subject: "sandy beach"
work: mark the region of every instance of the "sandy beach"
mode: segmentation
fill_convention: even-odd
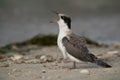
[[[52,0],[54,1],[48,0],[0,0],[0,80],[120,80],[120,0],[64,0]],[[84,43],[83,39],[75,36],[69,29],[71,29],[75,34],[83,37],[86,41],[87,46],[90,52],[108,64],[112,66],[111,68],[105,68],[97,65],[93,63],[86,62],[82,62],[77,63],[76,67],[77,68],[73,69],[73,63],[69,60],[65,61],[61,52],[57,46],[57,41],[59,43],[62,50],[61,41],[65,47],[67,45],[66,50],[71,54],[77,58],[78,56],[80,59],[80,55],[78,53],[82,53],[87,52],[86,47],[84,50]],[[74,46],[82,49],[82,52],[77,50]],[[101,64],[101,61],[97,60],[96,59],[95,63]],[[73,54],[73,51],[75,51],[77,53]],[[52,20],[56,23],[51,23]],[[68,45],[67,43],[73,43]],[[77,47],[76,44],[80,44]],[[90,57],[94,57],[91,54]],[[88,61],[93,61],[92,59]],[[60,33],[60,35],[57,34]]]
[[[0,80],[119,80],[120,78],[119,73],[120,75],[120,67],[119,69],[120,61],[119,63],[120,57],[120,48],[108,47],[101,47],[89,46],[89,50],[97,56],[102,59],[106,62],[113,66],[111,67],[113,68],[104,68],[96,65],[96,64],[80,62],[81,63],[77,63],[77,67],[76,69],[72,69],[73,64],[71,63],[73,62],[65,62],[63,66],[64,67],[61,67],[62,63],[62,55],[57,46],[54,46],[50,47],[44,47],[32,50],[31,50],[23,55],[24,54],[18,54],[18,53],[10,55],[7,54],[8,57],[5,57],[3,54],[0,60]]]

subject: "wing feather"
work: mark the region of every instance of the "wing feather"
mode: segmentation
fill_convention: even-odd
[[[92,62],[93,61],[92,57],[95,57],[93,54],[89,53],[89,51],[85,45],[85,42],[82,38],[76,37],[73,38],[73,36],[68,36],[70,37],[64,37],[62,40],[62,42],[66,49],[69,54],[78,59],[84,61],[91,61]]]

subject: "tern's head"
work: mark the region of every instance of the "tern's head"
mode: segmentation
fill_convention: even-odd
[[[59,13],[55,13],[59,16],[59,19],[56,19],[50,22],[54,22],[55,23],[56,22],[60,25],[67,25],[70,30],[71,28],[71,18],[68,16],[64,14]]]

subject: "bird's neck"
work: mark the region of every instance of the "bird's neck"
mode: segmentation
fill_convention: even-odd
[[[65,24],[59,24],[59,35],[63,37],[68,35],[72,33],[71,29],[69,29],[69,27]]]

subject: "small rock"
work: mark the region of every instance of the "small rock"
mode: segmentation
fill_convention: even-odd
[[[22,59],[23,57],[23,56],[18,54],[14,54],[11,58],[11,60],[15,61],[18,60]]]
[[[6,61],[7,59],[5,56],[0,54],[0,62]]]
[[[13,71],[11,72],[20,72],[22,71],[15,68],[11,70]]]
[[[43,65],[43,67],[48,67],[45,65]]]
[[[112,55],[118,54],[120,52],[118,51],[110,51],[108,52],[107,53],[107,54]]]
[[[54,61],[53,57],[50,55],[46,55],[48,63],[49,62],[50,62]]]
[[[46,62],[47,61],[47,57],[44,55],[43,54],[40,58],[40,60]]]
[[[30,63],[36,64],[41,62],[37,59],[30,59],[32,60],[23,61],[27,64],[31,64]]]
[[[40,57],[41,63],[47,62],[51,62],[54,61],[53,57],[50,55],[43,55]]]
[[[11,75],[11,72],[8,72],[8,75]]]
[[[18,70],[15,68],[11,71],[16,72]]]
[[[90,71],[86,69],[84,69],[79,72],[83,74],[88,74],[89,76],[90,72]]]
[[[31,57],[25,56],[24,55],[24,60],[29,60],[30,58]]]
[[[13,61],[16,63],[19,64],[25,63],[25,61],[20,59],[20,60]]]
[[[46,73],[46,70],[42,70],[42,73]]]

